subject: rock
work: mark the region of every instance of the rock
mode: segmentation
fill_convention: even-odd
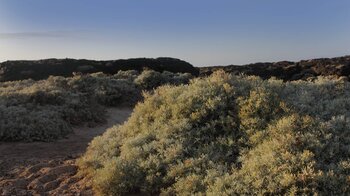
[[[343,56],[345,57],[329,58],[314,59],[308,60],[304,60],[297,62],[288,62],[284,61],[275,63],[258,63],[238,66],[238,65],[219,66],[207,67],[200,67],[200,75],[203,76],[207,75],[211,73],[219,68],[227,72],[237,75],[243,74],[248,75],[253,75],[258,76],[264,79],[267,79],[273,76],[277,78],[285,81],[302,80],[312,80],[316,76],[326,76],[333,75],[337,78],[344,76],[348,76],[350,73],[350,56]]]
[[[36,174],[30,174],[27,178],[26,176],[26,180],[29,182],[32,181],[39,176]]]
[[[65,166],[60,166],[52,169],[46,174],[49,175],[56,175],[69,174],[71,175],[76,173],[77,171],[77,166],[73,165],[63,165]]]
[[[27,172],[30,173],[34,173],[38,171],[43,168],[47,167],[51,167],[53,165],[49,163],[40,163],[38,164],[37,164],[27,169]]]
[[[69,184],[71,184],[79,181],[81,178],[77,177],[72,177],[68,179],[66,183]]]
[[[59,176],[56,174],[51,174],[49,173],[37,179],[39,181],[42,183],[46,183],[54,180]]]
[[[44,190],[45,192],[50,191],[56,188],[60,185],[61,181],[62,180],[57,179],[59,180],[56,180],[49,182],[44,185]]]
[[[26,196],[31,195],[25,190],[17,190],[16,193],[17,196]]]
[[[2,196],[8,196],[12,195],[12,192],[10,188],[6,187],[4,187],[2,191],[3,192],[0,192]]]
[[[37,179],[33,181],[27,186],[27,189],[32,190],[39,191],[37,192],[42,192],[44,190],[43,183],[41,182]]]
[[[14,186],[18,188],[25,189],[29,183],[27,179],[20,179],[18,180],[17,180],[14,182]]]

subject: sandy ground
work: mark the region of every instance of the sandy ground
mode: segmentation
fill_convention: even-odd
[[[18,142],[14,143],[0,143],[0,195],[93,195],[89,182],[77,176],[77,167],[75,164],[75,159],[82,155],[85,151],[88,144],[95,136],[100,135],[108,128],[116,124],[121,124],[130,116],[132,109],[128,108],[107,108],[108,118],[107,123],[93,128],[85,127],[80,127],[74,128],[74,133],[70,135],[65,139],[59,140],[55,142],[44,142],[22,143]]]

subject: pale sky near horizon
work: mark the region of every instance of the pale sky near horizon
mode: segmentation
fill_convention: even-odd
[[[350,0],[295,0],[291,1],[271,0],[180,0],[173,1],[167,0],[44,0],[0,0],[0,61],[26,59],[61,58],[80,58],[105,60],[125,58],[144,57],[150,57],[154,58],[163,56],[183,59],[196,66],[238,64],[285,60],[297,60],[313,58],[350,55]]]

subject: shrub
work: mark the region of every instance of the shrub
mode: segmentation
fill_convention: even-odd
[[[163,79],[162,74],[158,72],[151,70],[145,70],[135,79],[135,83],[143,88],[148,89],[152,89],[157,86],[159,86],[164,82]]]
[[[117,77],[113,76],[109,76],[102,73],[96,73],[94,74],[86,75],[74,77],[68,83],[68,84],[72,90],[83,93],[92,98],[98,102],[103,105],[110,106],[116,106],[124,104],[128,105],[132,105],[136,103],[140,98],[140,91],[132,81],[125,79],[116,79]]]
[[[89,146],[87,152],[78,162],[81,174],[94,178],[93,186],[99,195],[119,195],[135,193],[143,194],[180,195],[206,194],[211,195],[264,194],[349,194],[350,164],[350,152],[348,146],[350,140],[349,127],[350,95],[349,83],[320,79],[313,82],[283,82],[275,79],[263,80],[255,77],[233,76],[217,71],[211,77],[192,80],[189,85],[171,86],[163,86],[145,95],[145,101],[137,105],[132,115],[124,125],[109,129],[105,134],[94,139]]]
[[[186,74],[166,72],[168,71],[166,71],[162,73],[151,70],[145,70],[134,80],[135,84],[139,85],[142,88],[148,90],[153,89],[159,86],[166,84],[171,84],[176,85],[185,84],[189,82],[189,81],[192,77],[192,75],[185,73]]]
[[[27,81],[4,83],[2,84],[0,94],[0,106],[1,120],[0,132],[1,134],[0,141],[51,141],[62,137],[73,131],[70,125],[79,125],[88,121],[90,125],[104,121],[104,109],[99,105],[94,104],[95,101],[79,92],[75,92],[68,86],[67,79],[60,77],[51,77],[47,80],[35,82],[33,81]]]
[[[86,123],[91,126],[105,121],[105,115],[104,106],[134,106],[141,98],[142,86],[146,87],[150,86],[155,87],[165,81],[158,82],[157,78],[148,78],[141,86],[134,83],[134,79],[139,76],[137,71],[121,71],[114,75],[108,75],[101,73],[97,73],[85,75],[78,75],[70,78],[58,77],[50,77],[46,80],[37,81],[29,80],[0,83],[0,109],[2,126],[0,124],[0,141],[50,141],[64,136],[72,131],[71,126]],[[183,78],[187,78],[186,74],[169,74],[168,80],[178,81],[175,83],[188,82],[184,79],[179,80],[178,77]],[[163,75],[162,73],[152,71],[153,74]]]
[[[114,78],[119,79],[125,79],[130,81],[134,81],[139,74],[139,72],[135,70],[129,70],[125,71],[118,71],[118,73],[114,75]]]
[[[12,106],[8,107],[0,106],[0,141],[51,141],[60,138],[65,135],[71,132],[71,128],[68,123],[61,118],[59,113],[54,111],[47,108],[28,109],[24,107]]]

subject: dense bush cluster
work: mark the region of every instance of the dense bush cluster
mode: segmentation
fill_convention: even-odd
[[[349,82],[329,80],[321,78],[313,82],[298,81],[285,83],[277,79],[263,80],[256,77],[242,77],[230,75],[223,72],[216,72],[211,77],[192,80],[189,85],[171,86],[162,86],[152,93],[146,94],[145,100],[136,106],[132,115],[124,125],[111,128],[103,135],[95,138],[91,143],[86,153],[79,161],[80,171],[93,179],[93,187],[98,194],[107,195],[141,194],[180,195],[247,195],[318,194],[325,195],[350,194],[350,86]]]
[[[66,135],[72,131],[71,126],[86,123],[91,126],[105,121],[105,115],[104,106],[121,106],[123,105],[132,106],[142,98],[141,94],[142,90],[148,90],[161,84],[177,84],[189,81],[191,75],[185,74],[175,74],[167,72],[161,73],[154,71],[145,71],[141,73],[134,71],[121,71],[114,75],[108,75],[101,73],[97,73],[85,75],[77,75],[71,78],[67,78],[56,76],[52,76],[45,80],[38,81],[28,80],[0,83],[0,141],[50,141]],[[147,78],[147,75],[159,75],[161,78]]]
[[[181,74],[176,74],[169,72],[166,71],[162,73],[151,70],[145,70],[134,80],[137,85],[144,89],[152,89],[165,84],[173,84],[175,85],[184,84],[188,83],[192,76],[192,75],[187,73]]]

